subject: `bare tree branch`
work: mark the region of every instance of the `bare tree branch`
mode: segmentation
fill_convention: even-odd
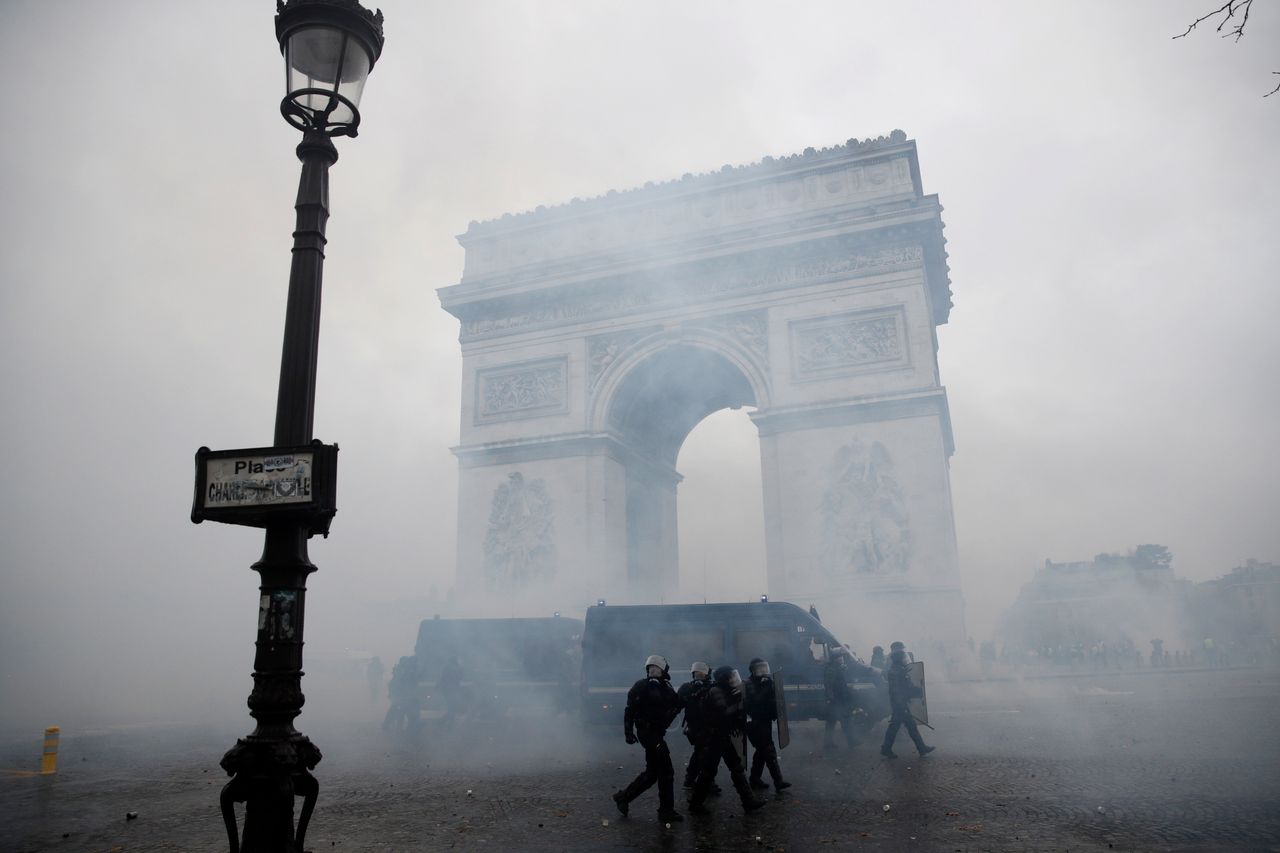
[[[1237,42],[1243,37],[1254,0],[1227,0],[1222,6],[1195,19],[1183,33],[1173,36],[1173,40],[1186,37],[1202,23],[1221,16],[1215,30],[1222,38],[1233,37]],[[1262,97],[1268,97],[1280,91],[1280,82],[1271,90]],[[1271,72],[1276,75],[1280,72]]]
[[[1173,37],[1174,39],[1186,37],[1201,23],[1219,15],[1224,15],[1215,30],[1225,37],[1234,36],[1237,41],[1243,36],[1250,12],[1253,0],[1228,0],[1221,7],[1194,20],[1183,33]],[[1237,13],[1241,13],[1240,22],[1226,33],[1222,33],[1224,27],[1233,20]]]

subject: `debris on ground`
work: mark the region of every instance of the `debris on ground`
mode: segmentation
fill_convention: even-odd
[[[139,815],[138,812],[131,812],[126,812],[126,820],[129,821],[137,819]]]

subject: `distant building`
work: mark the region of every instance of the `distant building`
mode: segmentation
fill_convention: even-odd
[[[1188,611],[1192,584],[1174,576],[1168,552],[1164,547],[1143,545],[1127,555],[1100,554],[1091,561],[1055,563],[1049,559],[1023,587],[1014,605],[1003,615],[999,633],[1007,648],[1028,651],[1103,644],[1113,647],[1145,649],[1153,638],[1179,645],[1190,641]]]
[[[1192,603],[1195,624],[1201,637],[1211,639],[1237,662],[1260,662],[1275,655],[1280,634],[1280,565],[1251,560],[1220,578],[1195,585]]]

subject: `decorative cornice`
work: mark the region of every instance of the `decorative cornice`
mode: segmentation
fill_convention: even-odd
[[[763,438],[790,432],[919,417],[935,416],[941,419],[945,451],[949,458],[954,452],[954,443],[945,388],[927,388],[897,394],[871,397],[857,397],[835,403],[825,403],[792,407],[775,407],[749,414]]]
[[[466,236],[480,236],[504,230],[514,225],[522,226],[560,217],[567,213],[576,216],[624,199],[631,200],[640,197],[660,197],[674,190],[681,193],[693,188],[703,190],[749,178],[764,177],[789,171],[797,166],[809,167],[846,158],[851,154],[877,151],[909,143],[906,133],[896,128],[889,135],[860,140],[852,138],[843,143],[820,149],[809,147],[802,152],[778,157],[766,156],[756,162],[737,166],[725,164],[719,170],[697,174],[685,173],[681,178],[662,182],[647,182],[642,186],[624,190],[610,190],[605,194],[586,199],[576,197],[565,203],[551,206],[540,205],[531,211],[504,214],[496,219],[470,222]]]
[[[565,433],[534,438],[503,441],[452,447],[451,452],[458,458],[460,467],[464,469],[501,465],[524,464],[535,461],[600,456],[606,456],[647,475],[655,481],[672,489],[684,478],[675,469],[657,460],[651,455],[637,451],[612,433]]]

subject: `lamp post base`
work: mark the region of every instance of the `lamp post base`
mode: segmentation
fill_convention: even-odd
[[[223,769],[234,778],[223,787],[220,797],[220,805],[232,853],[300,853],[303,849],[305,834],[318,797],[318,782],[310,773],[322,758],[319,749],[304,735],[296,734],[286,739],[251,735],[241,739],[225,754],[220,763]],[[245,802],[243,838],[238,840],[234,805],[238,802]],[[303,805],[295,833],[293,822],[294,797],[303,796]]]

